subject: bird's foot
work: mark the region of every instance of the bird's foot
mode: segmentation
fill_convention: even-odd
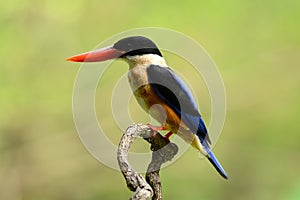
[[[165,139],[169,140],[170,136],[174,133],[170,131],[171,132],[169,132],[165,135],[164,136]]]
[[[156,131],[165,130],[167,129],[163,126],[154,126],[150,124],[147,124],[148,127],[152,129],[153,133],[153,137],[155,137],[157,133],[158,132]]]

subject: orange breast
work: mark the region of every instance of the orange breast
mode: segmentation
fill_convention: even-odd
[[[148,84],[141,87],[135,91],[135,95],[139,103],[146,111],[150,113],[150,115],[162,124],[167,130],[171,130],[172,132],[176,133],[179,127],[183,128],[187,130],[188,129],[186,125],[182,124],[180,117],[175,113],[173,109],[168,106],[165,102],[158,97],[149,84]]]

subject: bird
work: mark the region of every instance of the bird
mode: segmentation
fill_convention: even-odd
[[[111,46],[106,47],[83,53],[67,58],[66,61],[79,62],[100,62],[113,59],[120,59],[125,61],[129,64],[128,79],[135,97],[140,106],[162,125],[160,126],[155,126],[148,124],[153,131],[166,130],[170,131],[165,136],[168,140],[172,134],[175,133],[198,150],[202,154],[207,158],[217,171],[223,178],[228,179],[228,175],[210,148],[211,143],[207,129],[194,99],[189,89],[184,82],[167,64],[161,52],[155,43],[149,38],[142,36],[131,36],[119,40]]]

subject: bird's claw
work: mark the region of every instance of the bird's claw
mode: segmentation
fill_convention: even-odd
[[[163,126],[155,126],[148,123],[147,125],[153,132],[153,137],[155,137],[157,133],[157,131],[165,130],[167,129]]]

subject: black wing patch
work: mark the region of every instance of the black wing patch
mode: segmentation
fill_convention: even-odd
[[[192,132],[198,135],[200,141],[206,140],[210,143],[205,125],[202,119],[195,102],[189,90],[182,80],[168,67],[161,67],[157,65],[150,65],[147,69],[148,78],[151,86],[161,99],[165,102],[172,108],[185,124],[188,125]]]

